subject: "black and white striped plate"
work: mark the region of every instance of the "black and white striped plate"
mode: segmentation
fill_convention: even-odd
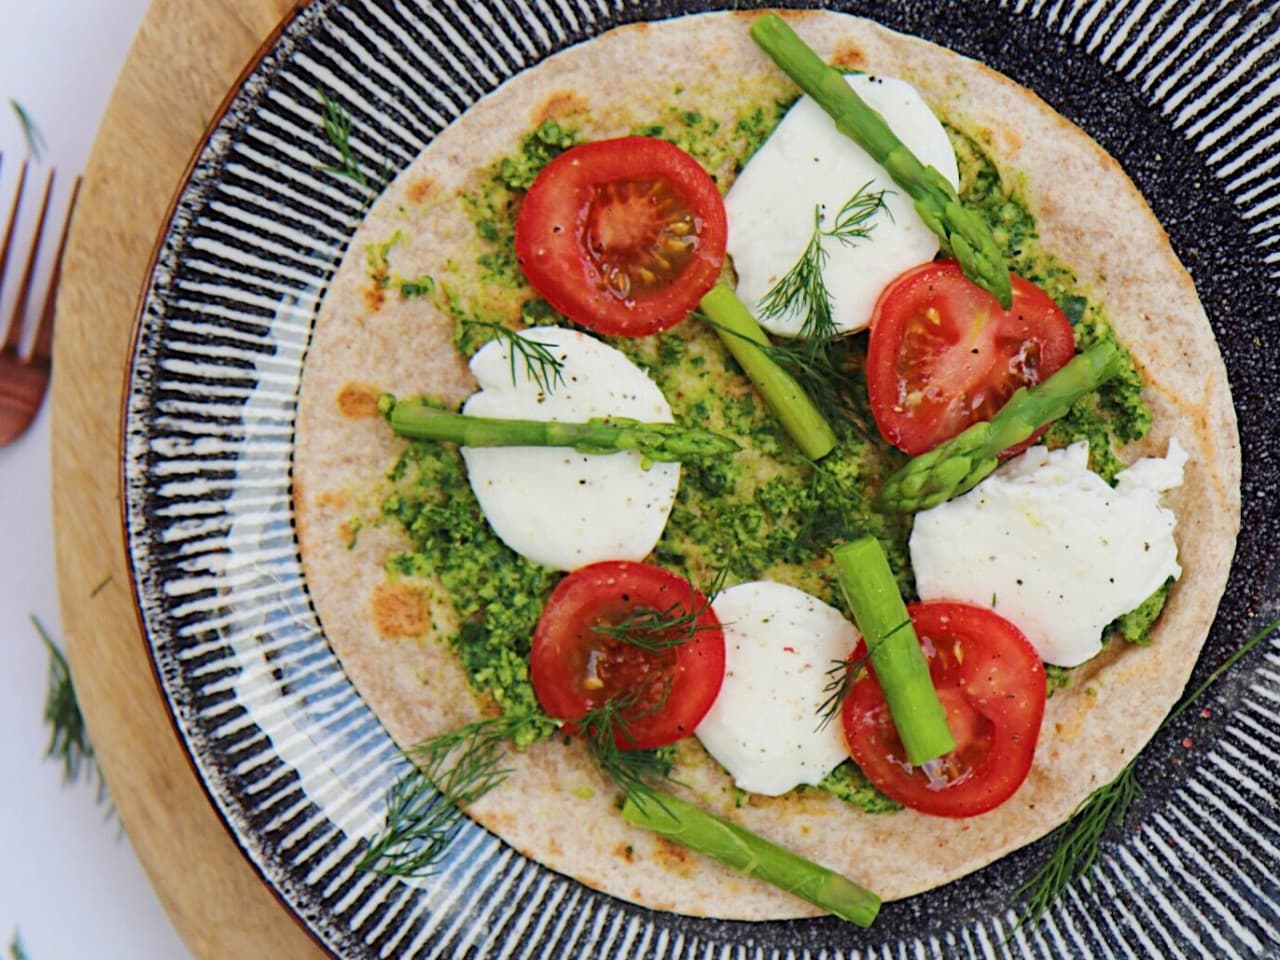
[[[1195,710],[1156,738],[1139,763],[1145,793],[1125,826],[1111,835],[1088,883],[1075,885],[1040,926],[1012,931],[1011,896],[1048,852],[1042,842],[933,893],[887,906],[869,933],[829,919],[754,924],[697,920],[648,911],[595,893],[524,859],[481,829],[468,825],[441,875],[414,883],[356,872],[353,865],[378,821],[381,798],[405,763],[335,662],[309,601],[292,526],[290,468],[298,383],[315,314],[364,209],[376,191],[327,172],[317,88],[329,90],[352,112],[354,149],[363,168],[394,175],[447,124],[503,80],[551,53],[618,24],[716,6],[655,0],[317,0],[291,18],[234,94],[203,147],[162,239],[140,320],[129,387],[125,451],[128,541],[146,633],[176,725],[225,823],[265,879],[329,951],[343,957],[543,957],[796,958],[1060,956],[1280,957],[1280,645],[1261,645]],[[1197,4],[1185,0],[897,2],[834,4],[981,59],[1035,90],[1117,156],[1148,198],[1194,277],[1223,348],[1240,417],[1244,455],[1243,531],[1230,585],[1197,676],[1203,676],[1277,609],[1280,537],[1280,14],[1274,0]]]

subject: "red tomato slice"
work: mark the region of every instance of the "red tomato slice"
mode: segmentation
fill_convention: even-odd
[[[691,156],[669,142],[643,136],[579,144],[551,161],[536,178],[520,207],[515,228],[516,257],[531,285],[556,309],[576,323],[606,335],[644,336],[667,328],[683,320],[718,279],[725,256],[727,224],[723,201],[713,180]]]
[[[845,735],[853,758],[874,785],[892,799],[921,812],[950,817],[969,817],[991,810],[1011,797],[1026,777],[1032,762],[1046,702],[1046,681],[1043,663],[1019,629],[989,609],[960,603],[936,601],[912,604],[908,610],[929,663],[931,676],[947,714],[947,720],[958,747],[930,765],[931,771],[909,765],[882,691],[870,667],[862,671],[846,697],[842,712]],[[852,656],[855,662],[866,653],[862,642]]]
[[[718,695],[724,674],[724,635],[707,599],[686,580],[659,567],[636,562],[606,561],[579,568],[559,583],[548,600],[533,637],[530,667],[532,683],[539,701],[550,716],[575,721],[610,700],[625,705],[620,714],[624,729],[615,726],[614,739],[619,749],[650,749],[691,735]],[[632,630],[631,634],[649,642],[646,648],[597,630],[656,616],[667,621],[688,613],[697,616],[670,630]]]
[[[873,416],[885,440],[912,456],[926,452],[978,421],[991,419],[1017,388],[1036,384],[1068,362],[1076,350],[1070,321],[1044,292],[1021,277],[1011,276],[1013,299],[1010,310],[1003,310],[993,296],[967,278],[956,261],[944,260],[920,265],[897,277],[881,294],[872,314],[867,357],[867,385]]]

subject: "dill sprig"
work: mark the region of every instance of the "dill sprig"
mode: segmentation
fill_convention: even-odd
[[[526,715],[495,717],[473,722],[420,743],[408,753],[416,765],[396,781],[386,794],[383,829],[371,839],[356,869],[390,876],[421,877],[434,874],[465,821],[463,809],[502,784],[512,771],[503,763],[508,742],[516,730],[530,720]],[[670,782],[668,763],[657,751],[619,747],[616,737],[634,744],[627,721],[661,708],[661,700],[637,715],[633,711],[639,699],[639,692],[608,700],[591,710],[572,726],[581,733],[590,757],[627,797],[643,804],[658,783]]]
[[[550,345],[533,339],[502,324],[488,321],[464,320],[463,326],[488,330],[497,338],[505,340],[509,346],[510,372],[513,385],[517,382],[517,354],[523,362],[527,377],[546,394],[553,394],[555,386],[564,384],[563,361],[556,357]]]
[[[352,123],[350,113],[321,87],[317,87],[317,93],[323,108],[323,131],[330,144],[337,152],[341,161],[340,166],[325,166],[321,169],[349,179],[363,187],[368,185],[368,179],[362,169],[351,145]]]
[[[517,728],[528,722],[529,717],[507,715],[473,722],[420,743],[409,752],[415,768],[400,777],[387,793],[383,830],[373,838],[357,865],[359,870],[404,877],[420,877],[432,874],[465,821],[462,809],[501,784],[511,772],[503,763],[507,743]]]
[[[626,617],[615,623],[596,623],[590,628],[593,632],[647,651],[657,651],[681,645],[694,639],[698,632],[720,628],[720,624],[700,624],[699,622],[723,587],[728,573],[726,568],[717,573],[705,595],[705,601],[698,603],[676,601],[663,609],[639,606],[630,611]],[[693,597],[691,584],[690,602]]]
[[[825,674],[828,680],[822,691],[829,696],[819,705],[818,712],[819,721],[816,731],[824,730],[841,711],[844,701],[851,690],[854,682],[865,661],[865,657],[854,660],[833,660]]]
[[[50,659],[44,713],[44,720],[49,729],[49,739],[46,749],[46,758],[61,762],[64,784],[80,783],[85,778],[96,782],[99,801],[106,798],[106,787],[91,744],[77,698],[67,660],[41,621],[33,615],[29,618],[46,646]]]
[[[44,135],[25,108],[12,97],[9,102],[20,123],[23,137],[29,152],[36,161],[40,162],[48,145]]]
[[[28,956],[22,943],[19,931],[15,929],[9,945],[9,953],[11,960],[28,960]]]
[[[1102,841],[1112,826],[1122,824],[1132,803],[1142,792],[1136,777],[1134,764],[1131,760],[1114,779],[1091,793],[1066,823],[1058,827],[1050,836],[1056,843],[1053,853],[1029,880],[1015,891],[1015,898],[1030,890],[1030,895],[1015,927],[1038,920],[1058,897],[1074,880],[1088,872],[1098,857]]]
[[[879,645],[911,625],[911,620],[905,620],[876,640],[861,657],[832,661],[832,665],[825,673],[829,680],[822,690],[829,695],[819,706],[817,713],[819,718],[818,731],[825,729],[840,713],[844,702],[861,672],[869,661],[873,647],[878,648]]]
[[[1093,791],[1076,809],[1068,821],[1049,834],[1054,848],[1047,861],[1023,884],[1014,892],[1014,899],[1029,894],[1013,929],[1038,921],[1068,886],[1086,874],[1097,860],[1102,842],[1112,829],[1123,824],[1132,805],[1143,791],[1136,775],[1136,754],[1114,779]],[[1260,643],[1274,634],[1280,627],[1279,618],[1261,628],[1210,674],[1199,686],[1179,700],[1157,729],[1157,734],[1175,720],[1214,683]]]
[[[620,621],[612,624],[600,623],[591,626],[592,632],[644,650],[653,652],[683,645],[693,639],[698,631],[719,628],[714,625],[704,625],[697,623],[701,611],[687,610],[682,603],[677,602],[662,610],[650,608],[637,608]]]
[[[830,238],[848,246],[870,235],[876,225],[871,221],[880,210],[890,213],[884,202],[885,190],[870,191],[871,180],[858,188],[838,212],[830,229],[823,229],[821,204],[814,206],[814,228],[806,247],[797,262],[759,301],[758,308],[763,318],[776,318],[795,312],[804,318],[798,335],[815,345],[825,343],[839,334],[833,315],[833,300],[825,280],[824,273],[829,254],[823,240]]]
[[[748,341],[763,353],[767,358],[794,378],[827,422],[846,425],[866,439],[871,436],[864,420],[854,405],[846,356],[839,338],[820,342],[816,340],[767,340],[763,342],[752,340],[702,314],[701,320],[718,331]]]
[[[636,712],[643,689],[634,691],[624,696],[609,698],[599,705],[590,709],[575,725],[582,737],[591,759],[628,799],[642,808],[649,799],[655,799],[655,789],[664,784],[673,784],[669,762],[656,750],[638,749],[629,724],[662,709],[670,691],[669,679],[662,694],[654,703]]]

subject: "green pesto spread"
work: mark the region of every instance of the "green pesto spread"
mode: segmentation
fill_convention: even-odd
[[[871,431],[846,422],[837,449],[817,467],[799,455],[709,327],[693,318],[657,336],[609,341],[645,369],[664,393],[678,422],[695,423],[738,440],[744,451],[720,462],[684,464],[672,514],[651,559],[705,588],[723,571],[729,584],[767,578],[796,586],[849,613],[829,571],[829,550],[839,543],[870,533],[883,543],[906,596],[914,593],[907,553],[910,517],[875,512],[870,502],[879,478],[905,460]],[[540,713],[528,674],[529,643],[545,599],[561,575],[519,557],[494,536],[469,488],[460,454],[452,445],[410,442],[391,475],[394,491],[383,504],[383,516],[403,527],[413,547],[387,561],[391,573],[436,579],[451,597],[460,627],[446,638],[461,660],[475,690],[506,712],[531,717],[514,738],[521,747],[552,734],[556,725]],[[453,262],[444,276],[413,281],[454,318],[457,350],[468,357],[491,337],[481,324],[501,323],[518,328],[565,321],[523,281],[511,247],[519,198],[542,167],[579,138],[570,122],[548,120],[526,136],[516,152],[495,162],[462,201],[475,229],[474,257]],[[960,165],[962,199],[986,215],[1014,270],[1042,285],[1068,314],[1081,347],[1112,336],[1100,307],[1089,300],[1070,270],[1038,247],[1034,219],[974,139],[950,128]],[[765,140],[791,103],[783,99],[745,104],[729,122],[672,105],[634,133],[664,137],[685,149],[725,182]],[[1054,446],[1088,438],[1095,468],[1109,479],[1119,468],[1109,438],[1125,441],[1145,434],[1150,418],[1138,395],[1142,383],[1133,370],[1095,398],[1083,401],[1047,435]],[[897,809],[848,762],[827,777],[822,787],[869,812]],[[1140,640],[1162,605],[1164,591],[1123,620],[1124,635]],[[865,338],[852,338],[849,388],[854,398],[866,398],[860,363]],[[369,249],[370,272],[391,279],[387,256],[399,238],[394,235]]]
[[[1135,609],[1121,616],[1112,624],[1112,628],[1127,641],[1141,645],[1150,643],[1150,630],[1166,602],[1174,580],[1170,579],[1163,584],[1146,600]]]
[[[883,813],[894,812],[902,808],[901,804],[887,797],[874,787],[860,769],[851,761],[845,761],[829,773],[820,783],[820,788],[854,805],[868,813]]]

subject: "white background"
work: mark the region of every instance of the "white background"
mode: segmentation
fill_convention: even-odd
[[[0,956],[8,960],[17,935],[29,960],[177,960],[190,956],[174,932],[116,820],[108,819],[92,785],[63,786],[60,766],[43,758],[48,736],[42,717],[49,658],[28,616],[37,616],[59,638],[50,495],[48,405],[22,440],[0,450],[0,732]],[[58,228],[74,176],[81,172],[117,75],[148,0],[0,0],[0,231],[8,217],[25,148],[20,125],[8,101],[17,99],[37,124],[48,142],[43,163],[32,168],[20,235],[26,237],[37,206],[31,176],[41,189],[49,166],[57,168],[51,223]],[[0,306],[0,335],[7,324],[14,283],[9,283]],[[10,278],[28,249],[21,241],[11,257]]]

